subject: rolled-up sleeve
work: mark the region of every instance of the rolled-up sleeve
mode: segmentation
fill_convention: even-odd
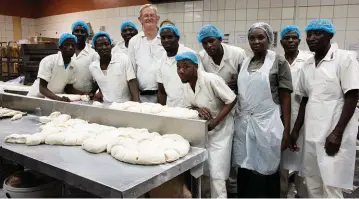
[[[341,65],[340,70],[340,80],[343,93],[346,93],[351,90],[359,89],[359,64],[356,58],[350,53],[349,55],[345,57]]]
[[[234,92],[230,89],[222,78],[218,76],[214,76],[211,81],[211,86],[216,96],[222,100],[225,104],[229,104],[233,102],[236,98],[236,96]]]
[[[53,59],[53,56],[48,56],[41,60],[40,65],[39,63],[39,68],[37,77],[42,79],[48,82],[50,81],[52,74],[52,70],[56,61],[57,60]]]

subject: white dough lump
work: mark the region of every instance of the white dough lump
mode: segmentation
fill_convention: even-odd
[[[142,133],[137,132],[131,134],[127,137],[119,137],[111,143],[107,145],[107,152],[111,151],[111,155],[118,160],[129,163],[134,164],[142,164],[146,165],[161,164],[168,162],[172,162],[184,156],[189,152],[190,146],[189,142],[179,135],[166,135],[162,136],[155,132],[151,133],[142,132]]]
[[[54,112],[47,116],[40,117],[40,122],[43,123],[40,127],[41,131],[32,135],[24,134],[13,134],[6,137],[4,142],[12,143],[25,144],[29,146],[34,146],[42,144],[70,146],[81,146],[83,150],[96,154],[106,152],[111,155],[116,159],[123,162],[134,164],[152,165],[175,161],[184,156],[189,152],[190,146],[189,142],[179,135],[175,134],[169,134],[161,136],[158,132],[149,133],[148,129],[139,129],[128,127],[124,127],[118,128],[92,123],[91,124],[84,120],[78,119],[71,119],[71,116],[58,112]],[[146,110],[156,112],[163,108],[162,106],[154,106],[152,107],[150,103],[146,103],[142,108],[137,106],[140,111]],[[122,105],[122,108],[132,109],[130,105],[136,105],[136,103],[133,102]]]
[[[131,101],[127,101],[129,102],[119,103],[114,102],[108,107],[111,109],[135,112],[149,114],[153,114],[161,116],[172,117],[190,119],[199,119],[198,112],[194,110],[186,108],[177,107],[173,107],[163,106],[159,104],[155,103],[140,103]]]

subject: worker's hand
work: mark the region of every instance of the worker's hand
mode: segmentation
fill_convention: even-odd
[[[294,152],[298,152],[300,149],[297,145],[297,141],[299,137],[299,132],[297,132],[293,131],[290,135],[288,139],[288,146],[290,150]]]
[[[103,97],[102,92],[99,92],[95,94],[93,98],[94,101],[98,101],[101,102],[103,101]]]
[[[68,97],[62,96],[64,97],[60,97],[59,100],[60,101],[67,102],[71,102],[71,101]]]
[[[283,133],[283,135],[281,145],[281,150],[283,151],[288,148],[289,131],[285,129]]]
[[[229,85],[230,89],[234,91],[237,90],[237,81],[238,75],[232,75],[232,79],[228,82],[228,87]]]
[[[211,131],[216,128],[216,126],[220,123],[215,119],[217,118],[209,120],[208,129],[208,131]]]
[[[340,148],[342,140],[343,134],[344,133],[336,130],[333,130],[331,134],[327,137],[325,144],[325,150],[328,156],[335,156],[338,152]]]
[[[212,116],[209,109],[205,108],[198,108],[197,111],[199,112],[199,116],[204,119],[206,120],[210,120],[214,118]]]

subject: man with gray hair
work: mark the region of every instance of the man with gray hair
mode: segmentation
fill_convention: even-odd
[[[140,98],[142,102],[157,102],[157,90],[156,73],[161,59],[166,56],[166,52],[162,46],[160,37],[158,34],[158,29],[157,25],[159,21],[160,17],[157,13],[157,8],[150,4],[146,4],[141,7],[139,12],[140,16],[138,18],[142,25],[143,31],[140,32],[130,40],[128,47],[128,52],[138,79],[140,91]]]

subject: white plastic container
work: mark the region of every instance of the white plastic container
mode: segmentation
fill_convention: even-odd
[[[3,186],[3,190],[8,198],[38,198],[51,197],[53,198],[62,196],[62,184],[56,181],[52,181],[46,184],[40,185],[35,187],[27,188],[18,188],[12,187],[6,184],[9,178],[5,178]]]

